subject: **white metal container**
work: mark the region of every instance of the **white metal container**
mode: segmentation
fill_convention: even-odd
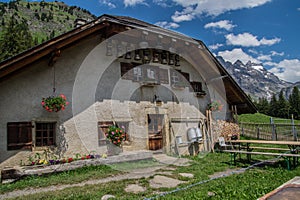
[[[188,137],[188,141],[191,142],[196,142],[197,141],[197,137],[196,130],[193,128],[189,128],[187,132]]]
[[[202,137],[202,132],[200,128],[198,126],[196,129],[195,127],[196,135],[196,136],[198,140],[201,139],[202,139],[203,135]]]

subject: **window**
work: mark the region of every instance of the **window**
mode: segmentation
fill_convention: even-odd
[[[161,134],[163,128],[164,122],[164,115],[162,114],[148,114],[148,130],[149,134]]]
[[[108,130],[109,126],[113,125],[113,122],[111,121],[107,121],[103,122],[98,122],[98,141],[99,146],[106,145],[106,138],[105,134]],[[129,134],[128,135],[129,129],[129,122],[127,121],[123,121],[121,122],[116,122],[116,125],[121,128],[125,127],[124,128],[125,134],[125,139],[126,141],[130,141]]]
[[[7,150],[14,150],[27,149],[31,149],[32,147],[32,126],[31,122],[10,122],[8,123],[7,124]]]
[[[122,79],[131,80],[133,80],[133,73],[132,71],[134,70],[132,70],[134,66],[132,65],[134,64],[128,63],[121,63],[121,75]]]
[[[191,88],[193,92],[203,92],[202,87],[202,83],[200,82],[190,82],[190,83],[192,87],[193,88]]]
[[[54,122],[36,122],[36,129],[35,142],[35,146],[38,147],[48,146],[55,145],[55,137],[56,123]]]

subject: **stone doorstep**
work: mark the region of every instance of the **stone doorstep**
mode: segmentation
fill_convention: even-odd
[[[142,160],[152,160],[153,156],[152,152],[146,151],[136,151],[134,152],[124,152],[119,155],[96,159],[82,160],[74,161],[70,163],[66,163],[57,165],[39,165],[19,167],[14,167],[1,170],[1,183],[13,182],[25,176],[34,175],[42,175],[60,172],[77,169],[85,166],[89,166],[94,165],[94,166],[108,164],[112,164],[124,162],[128,162]]]

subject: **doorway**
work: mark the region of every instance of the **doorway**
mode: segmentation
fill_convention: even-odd
[[[164,115],[162,114],[149,114],[147,115],[148,119],[148,130],[149,146],[149,150],[161,150],[163,147],[163,137],[164,119]]]

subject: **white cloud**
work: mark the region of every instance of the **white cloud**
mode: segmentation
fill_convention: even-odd
[[[269,46],[277,43],[281,41],[281,39],[280,38],[268,39],[263,38],[260,40],[257,39],[257,36],[253,36],[252,34],[248,33],[237,34],[239,35],[229,34],[225,36],[225,37],[227,41],[225,42],[229,45],[237,45],[247,47],[264,45],[268,45]]]
[[[231,21],[227,20],[223,20],[216,22],[212,22],[205,25],[204,28],[208,29],[209,28],[215,28],[224,29],[228,31],[233,29],[236,25],[233,25]]]
[[[132,7],[137,5],[138,4],[142,4],[146,5],[148,4],[144,1],[146,0],[124,0],[124,4],[126,8],[127,7],[131,6]]]
[[[269,63],[267,64],[272,66],[272,64],[273,64],[274,67],[269,70],[271,72],[278,76],[280,79],[291,82],[296,82],[300,81],[300,70],[299,72],[300,66],[300,60],[296,59],[289,60],[285,59],[284,60],[277,63]]]
[[[283,56],[284,54],[284,52],[278,53],[280,52],[272,51],[271,50],[271,55],[274,56]]]
[[[228,50],[218,52],[218,56],[221,56],[225,59],[223,60],[229,61],[233,63],[238,60],[243,61],[241,62],[246,63],[250,60],[252,62],[256,63],[260,63],[260,61],[254,58],[246,53],[240,48],[236,48],[230,51]]]
[[[214,50],[216,50],[221,47],[225,45],[221,44],[217,43],[218,44],[211,45],[210,44],[209,49]]]
[[[259,55],[257,58],[258,60],[263,61],[271,61],[272,59],[270,55]]]
[[[105,5],[111,8],[116,8],[116,3],[115,5],[112,1],[106,0],[99,0],[99,3],[103,5]]]
[[[191,7],[186,7],[182,12],[176,11],[175,11],[174,15],[171,16],[173,17],[171,17],[173,21],[178,23],[184,21],[190,21],[195,18],[194,11],[195,10]]]
[[[160,22],[157,22],[154,24],[163,28],[170,29],[175,29],[179,27],[179,24],[172,22],[162,21],[158,21]]]
[[[270,46],[274,44],[278,43],[282,40],[279,38],[270,39],[262,38],[260,41],[260,42],[262,45],[266,45]]]
[[[171,5],[166,1],[168,0],[153,0],[153,4],[154,3],[162,7],[167,8],[165,7],[170,7]]]
[[[258,52],[257,51],[253,49],[249,49],[248,52],[254,54],[258,54]]]
[[[271,0],[221,0],[223,1],[217,0],[172,0],[176,3],[184,7],[188,7],[193,6],[195,7],[194,11],[195,13],[194,14],[200,15],[205,14],[213,16],[216,16],[228,11],[236,10],[241,9],[248,8],[252,8],[263,5],[267,3],[273,1]]]

